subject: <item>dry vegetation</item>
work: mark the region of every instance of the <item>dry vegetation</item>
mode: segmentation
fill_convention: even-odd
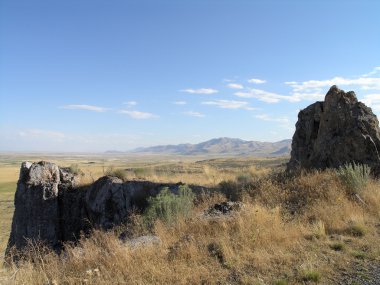
[[[215,193],[197,200],[190,218],[179,218],[176,223],[169,225],[157,221],[151,231],[160,237],[162,244],[134,249],[122,244],[117,237],[121,229],[110,232],[95,231],[90,238],[83,238],[77,246],[67,245],[65,253],[60,256],[37,247],[31,248],[29,252],[35,262],[28,260],[17,265],[13,264],[3,270],[0,282],[14,284],[303,284],[307,283],[336,284],[342,269],[363,266],[367,263],[379,262],[380,250],[379,220],[380,216],[380,186],[378,181],[372,179],[360,192],[360,199],[350,193],[335,171],[305,173],[295,177],[289,177],[271,170],[285,160],[216,159],[207,161],[137,162],[126,164],[122,161],[100,163],[76,162],[85,174],[84,179],[92,179],[102,175],[103,168],[113,165],[117,169],[122,169],[126,179],[134,178],[170,182],[182,181],[190,184],[215,185],[223,181],[222,189],[234,192],[233,198],[243,201],[244,207],[232,216],[205,219],[201,214],[213,203],[226,200],[225,194]],[[147,230],[142,224],[142,217],[134,214],[127,231],[136,236],[146,234]],[[67,161],[66,166],[74,162]]]

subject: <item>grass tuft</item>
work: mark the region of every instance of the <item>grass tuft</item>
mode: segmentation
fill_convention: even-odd
[[[288,281],[283,279],[279,279],[281,280],[277,280],[272,284],[277,285],[288,285]]]
[[[357,223],[351,223],[347,229],[347,232],[353,236],[358,237],[362,237],[366,235],[367,231],[366,227],[364,225]]]
[[[331,243],[330,247],[332,250],[337,251],[343,251],[345,247],[346,246],[342,243],[340,242],[336,242],[332,244]]]
[[[313,282],[318,283],[321,279],[321,275],[318,271],[312,270],[307,270],[309,271],[305,271],[303,274],[302,280],[306,282]]]
[[[362,251],[353,251],[352,254],[356,259],[364,260],[364,259],[368,258],[368,254],[366,252]]]

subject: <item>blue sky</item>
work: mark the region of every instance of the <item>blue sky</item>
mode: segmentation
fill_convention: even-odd
[[[216,137],[236,137],[248,140],[275,141],[292,137],[298,111],[317,100],[321,100],[331,85],[336,84],[343,89],[355,91],[359,99],[371,106],[376,114],[380,114],[380,1],[304,1],[268,0],[264,1],[214,0],[163,1],[127,0],[68,0],[62,1],[40,0],[2,0],[0,6],[0,151],[82,151],[127,150],[136,147],[170,143],[199,142]]]

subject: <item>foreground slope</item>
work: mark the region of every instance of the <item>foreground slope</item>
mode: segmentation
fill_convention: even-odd
[[[225,200],[226,196],[217,193],[199,199],[189,218],[178,218],[174,224],[166,224],[158,219],[153,228],[145,228],[142,216],[134,214],[125,228],[108,231],[95,231],[91,236],[81,239],[78,245],[65,244],[65,254],[59,255],[36,246],[31,247],[27,253],[28,258],[16,264],[11,264],[1,278],[5,283],[22,284],[310,284],[379,284],[370,268],[379,268],[380,240],[378,225],[380,214],[380,200],[379,181],[371,180],[361,190],[360,195],[364,203],[354,199],[334,171],[325,171],[289,178],[282,176],[258,176],[254,174],[221,185],[220,192],[243,201],[243,208],[230,214],[205,215],[207,209],[215,203]],[[131,238],[152,233],[159,238],[160,243],[136,248],[119,240],[121,230],[126,230]]]

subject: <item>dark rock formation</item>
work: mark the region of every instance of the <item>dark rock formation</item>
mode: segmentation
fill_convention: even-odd
[[[58,185],[60,181],[59,168],[52,163],[42,162],[35,164],[24,162],[21,166],[20,175],[14,200],[15,210],[12,224],[12,228],[8,244],[8,247],[15,245],[18,249],[26,246],[29,238],[33,238],[46,241],[48,245],[54,248],[58,245],[60,239],[59,220],[58,191]]]
[[[92,228],[99,228],[107,230],[115,226],[126,222],[132,208],[143,210],[146,206],[148,197],[157,195],[164,187],[168,187],[174,194],[182,183],[174,184],[163,184],[146,181],[133,181],[125,182],[115,177],[106,176],[99,179],[90,186],[77,186],[76,177],[65,168],[60,168],[53,163],[45,162],[34,163],[24,162],[21,166],[19,179],[15,196],[15,209],[12,224],[12,228],[5,256],[9,256],[12,248],[19,250],[27,246],[28,242],[41,242],[58,251],[62,248],[62,243],[68,241],[76,241],[82,233],[89,233]],[[208,190],[197,186],[192,189],[198,191]]]
[[[86,194],[84,203],[88,219],[94,224],[99,226],[104,229],[109,229],[126,221],[128,216],[128,212],[130,209],[130,196],[122,180],[115,177],[106,177],[101,178],[94,183]]]
[[[227,202],[218,203],[213,205],[213,206],[206,210],[206,214],[211,215],[223,215],[230,214],[234,212],[239,211],[243,206],[244,205],[240,202],[227,201]]]
[[[368,165],[373,169],[375,173],[379,170],[380,159],[379,155],[380,145],[380,134],[379,123],[376,116],[369,107],[357,100],[355,93],[351,91],[347,93],[341,90],[336,86],[332,86],[326,95],[324,102],[317,102],[300,111],[298,115],[298,121],[292,143],[291,159],[287,166],[288,171],[293,171],[301,169],[314,169],[336,168],[346,163],[354,162]]]

